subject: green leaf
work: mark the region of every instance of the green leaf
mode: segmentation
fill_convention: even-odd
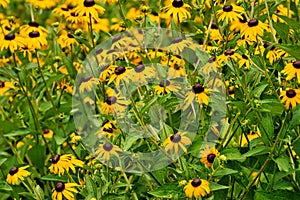
[[[2,164],[8,159],[6,158],[2,158],[4,159],[0,159],[0,166],[2,166]]]
[[[215,191],[219,190],[228,189],[229,187],[230,186],[226,186],[218,184],[214,182],[209,182],[209,186],[211,191]]]
[[[17,136],[26,135],[32,132],[31,131],[31,130],[27,128],[22,128],[15,130],[10,132],[10,133],[3,135],[6,137],[10,137]]]
[[[267,87],[270,85],[267,83],[262,85],[261,85],[255,88],[252,93],[254,96],[254,97],[259,98],[263,92],[266,88]]]
[[[300,108],[299,105],[296,109],[296,110],[293,111],[293,115],[291,121],[289,122],[290,128],[290,129],[294,129],[293,128],[300,125]]]
[[[89,175],[84,176],[86,177],[86,188],[88,192],[89,195],[96,197],[97,193],[97,189],[96,185],[92,179]]]
[[[129,136],[128,138],[127,136],[123,145],[123,148],[122,149],[126,150],[130,149],[133,144],[139,139],[140,139],[140,137],[134,136]]]
[[[275,183],[273,187],[274,190],[288,190],[292,191],[293,189],[293,184],[291,182],[287,181],[282,181]]]
[[[35,189],[36,192],[35,193],[37,197],[38,200],[44,200],[45,198],[44,197],[44,193],[42,189],[38,184]]]
[[[226,156],[226,160],[236,160],[240,162],[244,162],[246,159],[246,157],[241,154],[238,149],[234,148],[229,148],[231,149],[226,149],[222,151],[222,155]]]
[[[152,191],[148,192],[150,194],[156,197],[165,198],[171,198],[175,195],[173,194],[178,194],[178,190],[180,190],[178,186],[179,185],[171,184],[166,184],[168,185],[164,185]]]
[[[280,171],[283,171],[288,172],[290,170],[289,159],[286,157],[282,157],[284,156],[280,157],[276,159],[275,158],[275,163],[276,163]]]
[[[273,44],[276,46],[280,48],[288,53],[292,56],[296,58],[298,60],[300,60],[300,50],[299,52],[300,47],[299,45],[283,44]]]
[[[266,154],[270,152],[270,148],[269,148],[265,146],[260,146],[256,147],[248,151],[247,153],[243,154],[243,156],[248,157],[260,155],[262,155]]]
[[[294,152],[295,151],[297,155],[300,155],[300,140],[298,140],[293,144],[294,148]]]
[[[52,175],[49,175],[41,177],[41,180],[50,181],[66,182],[68,181],[68,176],[66,175],[59,176],[55,174],[50,174]]]
[[[9,184],[5,181],[2,181],[1,179],[0,184],[0,191],[12,191],[13,190]]]
[[[296,21],[286,16],[280,15],[277,14],[277,16],[281,18],[282,19],[287,22],[287,26],[288,24],[292,29],[296,30],[295,31],[300,29],[300,25],[299,22]]]
[[[28,151],[28,155],[33,164],[38,170],[42,170],[43,169],[46,157],[46,147],[44,146],[39,145],[35,145]]]
[[[215,177],[218,176],[222,176],[238,173],[238,172],[239,171],[235,170],[228,168],[223,168],[221,169],[220,169],[217,171],[216,172],[213,176]]]

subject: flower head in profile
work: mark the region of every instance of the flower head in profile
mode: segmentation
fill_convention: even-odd
[[[280,94],[281,99],[281,103],[285,103],[286,110],[287,109],[289,109],[291,105],[293,109],[294,108],[295,108],[297,104],[300,104],[300,90],[298,89],[288,89],[286,90],[281,92],[281,96]]]
[[[298,84],[300,84],[300,60],[298,60],[291,63],[288,63],[282,71],[283,74],[287,75],[286,80],[290,80],[294,78],[297,78]]]
[[[213,41],[222,41],[223,39],[223,38],[217,25],[216,22],[212,22],[211,27],[209,34],[210,34],[210,39]]]
[[[105,92],[107,93],[107,97],[104,102],[101,102],[101,108],[104,113],[108,115],[109,114],[113,114],[117,113],[119,114],[126,110],[127,107],[130,103],[131,102],[127,100],[123,97],[122,97],[113,90],[111,89],[109,89]]]
[[[180,88],[180,86],[178,86],[174,83],[168,80],[162,79],[164,80],[161,80],[159,84],[155,86],[154,85],[154,89],[158,95],[169,94],[167,93],[173,92],[177,92]]]
[[[98,83],[98,79],[94,78],[91,76],[86,76],[84,77],[83,77],[79,86],[79,91],[80,93],[84,93],[86,91],[91,91],[96,84]]]
[[[208,180],[200,179],[196,178],[198,179],[190,180],[189,182],[184,188],[185,193],[187,197],[192,198],[193,196],[197,199],[201,196],[203,197],[210,193],[210,189]]]
[[[256,138],[260,138],[261,136],[260,130],[258,128],[257,131],[251,131],[250,134],[242,134],[242,136],[240,138],[240,142],[239,142],[242,147],[247,145],[248,143]]]
[[[182,1],[184,0],[169,0],[167,6],[163,8],[162,7],[162,11],[167,15],[170,17],[172,17],[175,23],[178,24],[187,19],[191,18],[191,14],[189,10],[190,6],[187,4]]]
[[[55,155],[54,155],[51,160],[52,164],[51,165],[49,168],[51,173],[54,173],[60,175],[64,174],[65,170],[68,173],[70,168],[73,172],[74,173],[76,172],[75,167],[76,166],[83,167],[84,162],[80,160],[76,159],[76,157],[71,154],[57,155],[59,154]]]
[[[63,200],[61,199],[73,200],[74,198],[74,194],[72,193],[78,193],[77,189],[73,188],[74,187],[78,187],[79,185],[75,183],[68,183],[58,182],[55,187],[52,191],[52,200]]]
[[[285,52],[284,50],[283,52],[283,50],[276,47],[270,43],[266,42],[268,43],[266,43],[262,46],[261,46],[264,51],[264,52],[268,52],[266,54],[266,58],[268,59],[271,64],[272,64],[278,60],[283,56],[284,56]]]
[[[119,158],[119,152],[123,152],[122,151],[119,147],[108,142],[107,143],[101,144],[100,143],[99,148],[96,152],[97,156],[97,158],[100,158],[105,161],[109,161],[112,155],[116,157],[117,158]]]
[[[201,161],[205,166],[209,168],[210,167],[212,167],[214,162],[215,158],[219,157],[219,153],[217,149],[213,146],[211,147],[205,146],[205,147],[200,153]]]
[[[12,167],[9,172],[7,176],[6,182],[9,184],[16,185],[20,184],[19,183],[19,180],[23,181],[24,179],[24,177],[26,177],[30,175],[30,171],[29,173],[26,169],[30,166],[26,166],[22,167],[19,168],[17,167]]]
[[[43,129],[43,136],[46,138],[51,139],[53,136],[53,131],[47,128]]]
[[[242,54],[242,56],[240,58],[238,62],[239,68],[243,68],[249,70],[247,69],[251,69],[250,68],[251,63],[248,55],[244,54]]]
[[[229,5],[224,5],[222,9],[217,11],[216,13],[218,18],[218,21],[226,21],[226,23],[240,19],[242,19],[241,13],[245,12],[244,11],[244,8],[239,6],[237,6],[233,4],[227,4]]]
[[[186,133],[179,132],[170,136],[165,140],[163,144],[165,147],[165,151],[172,153],[174,152],[176,154],[178,153],[180,149],[184,152],[187,153],[187,151],[186,146],[190,145],[192,143],[190,139],[186,136],[185,137]]]

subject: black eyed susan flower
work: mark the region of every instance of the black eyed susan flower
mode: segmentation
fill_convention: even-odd
[[[52,191],[52,200],[64,200],[62,199],[73,200],[74,198],[74,194],[72,193],[78,193],[77,189],[72,188],[75,187],[79,187],[79,185],[75,183],[68,183],[58,182],[55,187]]]
[[[218,151],[214,146],[210,147],[206,146],[201,152],[201,154],[200,152],[201,161],[205,166],[209,168],[210,167],[212,167],[215,159],[216,158],[219,156],[219,152]]]
[[[225,20],[227,24],[232,21],[239,20],[237,19],[242,19],[241,13],[245,12],[244,11],[244,8],[239,6],[233,5],[235,4],[231,4],[229,5],[225,5],[224,4],[223,9],[219,10],[216,12],[218,19],[218,21],[223,21]]]
[[[238,20],[235,20],[230,23],[230,31],[234,31],[238,32],[243,30],[245,28],[247,21],[247,19],[244,14],[240,15],[242,16],[242,18],[238,18]]]
[[[114,71],[112,75],[111,75],[109,80],[108,85],[112,83],[115,79],[116,83],[117,88],[119,85],[120,87],[120,83],[121,79],[123,81],[127,81],[127,77],[126,75],[128,72],[125,66],[114,66]]]
[[[165,151],[168,152],[177,154],[179,151],[180,148],[183,152],[187,153],[187,151],[186,146],[190,145],[192,143],[190,139],[184,135],[186,135],[186,133],[183,133],[179,132],[170,136],[165,140],[163,144],[165,147]]]
[[[43,136],[46,138],[51,139],[53,136],[53,131],[47,128],[43,129]]]
[[[33,31],[28,33],[27,37],[25,37],[26,43],[28,47],[29,48],[38,49],[42,49],[48,45],[48,43],[46,39],[46,35],[41,32],[37,31]]]
[[[292,108],[295,108],[297,104],[300,104],[300,90],[298,89],[288,89],[284,91],[282,91],[280,96],[282,99],[281,98],[281,103],[285,103],[286,110],[287,109],[289,109],[291,104]]]
[[[188,92],[187,95],[186,99],[185,99],[183,108],[184,110],[189,107],[189,106],[196,98],[198,102],[201,107],[202,103],[204,103],[206,105],[208,105],[209,101],[209,96],[208,98],[209,90],[206,88],[201,84],[196,84],[192,87],[192,91]]]
[[[282,71],[286,76],[287,74],[286,80],[290,80],[296,77],[299,84],[300,84],[300,60],[298,60],[291,63],[288,63]]]
[[[61,155],[56,154],[58,155],[54,155],[51,160],[52,163],[49,169],[51,173],[58,174],[59,176],[65,172],[69,172],[69,168],[70,169],[75,173],[76,171],[74,166],[84,167],[83,166],[84,162],[75,158],[76,157],[71,154],[67,154]]]
[[[4,8],[8,7],[7,6],[10,2],[10,0],[0,0],[0,5]]]
[[[176,85],[172,82],[168,80],[161,80],[159,84],[159,85],[154,86],[154,90],[155,90],[157,94],[161,95],[163,94],[167,94],[171,92],[177,92],[180,88],[180,87]]]
[[[155,75],[156,71],[154,67],[150,66],[145,66],[142,64],[138,64],[140,65],[136,65],[133,69],[130,69],[127,75],[127,78],[132,80],[132,81],[140,84],[144,84],[147,83],[147,78],[155,77]]]
[[[106,65],[102,67],[100,72],[100,76],[99,78],[101,83],[105,82],[108,77],[113,73],[113,67],[114,69],[113,65]]]
[[[257,131],[251,131],[250,134],[247,134],[246,137],[243,133],[241,138],[240,136],[240,140],[239,142],[242,147],[246,146],[249,142],[257,138],[260,138],[261,136],[260,130],[258,128]]]
[[[172,17],[175,23],[178,24],[187,19],[191,18],[191,14],[189,10],[187,10],[191,7],[189,5],[183,2],[183,0],[170,0],[166,7],[162,8],[162,11],[166,13],[169,17]]]
[[[53,9],[52,12],[60,16],[61,17],[65,17],[65,18],[69,16],[72,11],[73,11],[74,7],[72,4],[68,4],[67,3],[63,4]]]
[[[107,93],[107,97],[105,101],[106,102],[101,102],[101,108],[104,113],[108,115],[109,114],[122,113],[128,107],[126,106],[130,104],[130,101],[127,100],[123,97],[121,97],[117,94],[111,89],[109,89],[105,92]]]
[[[97,132],[97,134],[98,134],[100,138],[106,137],[107,139],[114,138],[115,138],[115,133],[118,133],[118,130],[115,125],[115,121],[113,121],[105,120],[102,124],[100,131]]]
[[[182,53],[184,49],[184,48],[188,47],[193,43],[191,38],[184,39],[180,37],[175,37],[172,41],[172,43],[166,47],[162,49],[163,51],[172,53],[176,55],[178,55],[182,54]]]
[[[99,148],[96,152],[97,156],[97,158],[100,158],[105,161],[109,161],[112,155],[116,157],[117,158],[119,158],[119,152],[122,152],[122,150],[117,146],[110,143],[103,143],[105,144],[101,144],[100,143]]]
[[[265,43],[262,47],[263,50],[266,51],[267,51],[266,57],[270,62],[272,64],[282,57],[285,53],[282,49],[277,48],[273,45],[272,44],[267,42],[268,43]]]
[[[241,56],[232,49],[228,49],[230,50],[227,50],[224,52],[225,53],[217,57],[217,61],[220,66],[222,63],[226,63],[225,64],[232,60],[232,61],[236,61],[237,62],[239,58],[240,60]]]
[[[243,68],[248,70],[249,68],[250,70],[250,65],[251,65],[249,57],[245,54],[242,54],[242,55],[239,60],[238,62],[239,68],[240,68],[244,67]]]
[[[14,88],[13,84],[11,82],[0,80],[0,96],[2,96],[10,89]]]
[[[257,36],[263,36],[265,30],[268,31],[269,31],[268,25],[256,19],[252,19],[249,21],[248,22],[243,30],[241,30],[241,35],[245,37],[246,38],[250,38],[250,39],[255,41],[257,38]]]
[[[235,92],[235,86],[229,86],[228,91],[229,96],[232,98],[234,98]]]
[[[38,22],[34,21],[30,21],[28,24],[24,25],[23,24],[20,28],[20,35],[23,37],[27,37],[30,32],[36,31],[38,32],[46,35],[48,33],[47,29],[42,26],[40,26]]]
[[[19,168],[17,167],[12,167],[9,172],[7,176],[6,182],[9,184],[16,185],[20,184],[19,183],[19,180],[23,181],[24,179],[24,177],[26,177],[30,175],[30,171],[29,173],[26,169],[30,166],[26,166],[22,167]]]
[[[209,74],[212,72],[216,72],[218,71],[218,67],[220,67],[216,61],[216,57],[210,57],[207,62],[201,69],[202,72],[203,70],[203,73],[208,75]]]
[[[77,25],[81,23],[87,22],[89,20],[85,17],[81,16],[79,16],[79,14],[74,11],[73,11],[66,17],[66,21],[67,21],[73,24]]]
[[[98,83],[98,80],[97,79],[92,77],[93,76],[85,76],[84,78],[83,76],[81,83],[79,87],[79,91],[80,93],[84,93],[85,90],[90,91],[92,90],[94,86]]]
[[[104,14],[105,10],[104,8],[96,4],[94,0],[82,0],[80,4],[75,8],[75,13],[79,15],[79,16],[86,17],[90,17],[95,20],[98,21],[99,19],[99,14],[102,15]]]
[[[222,41],[223,39],[223,38],[216,23],[214,22],[212,22],[210,32],[210,39],[213,41]]]
[[[201,196],[203,197],[210,193],[209,182],[207,180],[201,179],[193,179],[195,180],[190,180],[189,182],[184,188],[185,193],[187,197],[192,198],[193,196],[197,199]]]
[[[24,39],[14,34],[10,33],[8,34],[3,36],[0,40],[0,50],[3,51],[5,49],[9,49],[13,54],[19,47],[24,45]]]
[[[38,8],[45,9],[49,9],[55,6],[56,6],[56,4],[60,1],[58,0],[26,0],[26,2],[30,3],[36,7]]]
[[[272,20],[275,22],[286,23],[286,21],[277,16],[280,15],[288,17],[292,17],[290,16],[294,14],[295,13],[291,10],[290,10],[282,5],[283,4],[279,4],[277,8],[276,9],[276,10],[272,16]]]
[[[79,44],[75,38],[73,33],[68,33],[67,31],[63,31],[62,33],[57,40],[58,43],[60,44],[61,48],[70,48],[74,45],[79,45]]]

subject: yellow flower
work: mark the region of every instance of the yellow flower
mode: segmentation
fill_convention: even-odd
[[[285,67],[281,72],[285,74],[286,76],[287,74],[286,80],[290,80],[294,78],[295,77],[296,77],[299,84],[300,84],[300,60],[297,60],[292,63],[288,63]]]
[[[103,139],[103,136],[107,138],[107,139],[114,138],[115,138],[115,135],[114,134],[118,132],[118,130],[115,125],[115,122],[112,122],[108,120],[105,120],[102,124],[100,131],[97,132],[97,133],[101,139],[102,137]]]
[[[4,8],[8,7],[7,6],[10,2],[10,0],[0,0],[0,5]]]
[[[7,183],[14,185],[18,185],[19,184],[19,180],[23,181],[24,179],[24,177],[26,177],[30,175],[30,171],[29,173],[26,169],[30,166],[25,166],[23,167],[19,167],[21,168],[16,167],[12,167],[9,172],[7,176],[7,180],[6,178]]]
[[[291,104],[292,108],[295,108],[297,104],[300,104],[300,90],[298,89],[287,89],[286,91],[282,91],[280,96],[282,99],[281,98],[281,103],[285,103],[286,110],[287,108],[288,110]]]
[[[119,153],[117,152],[122,152],[122,150],[117,146],[110,143],[103,143],[105,144],[101,144],[100,143],[99,148],[96,152],[97,156],[98,159],[99,157],[105,161],[109,161],[111,157],[111,155],[113,155],[118,158],[119,158]]]
[[[110,76],[110,78],[108,82],[108,85],[114,81],[115,79],[116,81],[116,86],[119,87],[120,85],[120,81],[123,80],[121,81],[126,81],[128,80],[126,75],[128,72],[125,66],[113,66],[114,70],[113,68],[114,73]]]
[[[243,30],[241,30],[241,35],[245,37],[246,38],[250,38],[252,40],[256,40],[257,38],[257,36],[263,36],[265,30],[268,31],[269,31],[268,25],[256,19],[253,19],[248,22]]]
[[[104,113],[108,115],[109,113],[113,114],[118,113],[122,113],[128,107],[126,106],[130,104],[130,101],[127,100],[123,97],[121,97],[117,94],[111,89],[108,89],[107,92],[107,97],[105,101],[106,102],[101,102],[101,108]]]
[[[218,21],[226,21],[226,23],[240,19],[242,19],[241,13],[245,12],[244,11],[244,8],[237,6],[233,4],[229,5],[224,5],[222,10],[218,10],[216,13],[218,18]]]
[[[157,94],[161,95],[163,94],[167,94],[171,92],[177,92],[180,88],[180,87],[176,85],[172,82],[171,82],[168,80],[161,80],[159,84],[159,85],[154,86],[154,90],[155,90]]]
[[[31,32],[35,32],[35,31],[46,35],[48,33],[47,29],[42,26],[38,25],[40,24],[34,21],[32,21],[25,25],[22,25],[20,28],[20,35],[23,37],[28,37],[28,34]]]
[[[276,9],[276,10],[272,16],[272,20],[275,22],[286,23],[286,21],[285,21],[276,15],[280,15],[289,17],[295,13],[291,10],[288,11],[288,8],[284,7],[281,3]],[[288,15],[289,12],[289,16]]]
[[[170,52],[171,53],[175,55],[181,55],[184,49],[185,48],[190,46],[193,42],[191,38],[185,39],[180,38],[182,37],[175,37],[172,41],[172,43],[166,47],[162,48],[162,50],[168,53]]]
[[[209,101],[209,97],[208,96],[209,90],[205,88],[204,87],[202,84],[196,84],[192,87],[192,91],[188,92],[187,95],[187,96],[184,102],[183,110],[187,109],[195,99],[196,98],[198,102],[198,103],[201,107],[202,103],[208,105]]]
[[[197,199],[201,196],[203,197],[210,193],[209,182],[207,180],[201,179],[193,179],[195,180],[190,180],[189,182],[184,188],[185,193],[187,197],[192,198],[193,196]]]
[[[266,55],[266,57],[270,62],[272,64],[275,62],[285,54],[286,53],[282,50],[277,48],[270,43],[266,43],[263,45],[264,51],[268,51]]]
[[[189,10],[190,6],[182,1],[183,0],[171,0],[173,1],[169,1],[169,3],[166,7],[162,8],[162,11],[167,15],[170,17],[172,17],[175,23],[178,24],[187,19],[191,18],[191,14]]]
[[[223,38],[216,23],[214,22],[212,22],[210,32],[210,39],[213,41],[219,41],[217,40],[222,41],[223,39]]]
[[[10,33],[6,35],[5,35],[1,38],[0,39],[0,50],[3,51],[5,49],[9,49],[13,54],[18,48],[19,47],[24,45],[24,39],[20,37],[15,35],[15,34]]]
[[[97,79],[92,77],[93,76],[87,76],[83,77],[83,78],[79,87],[79,91],[80,93],[84,93],[85,90],[90,91],[92,90],[94,86],[98,83],[98,80]]]
[[[238,19],[231,22],[230,27],[230,31],[237,31],[235,32],[241,31],[245,28],[247,21],[246,17],[244,17],[246,16],[242,14],[242,16],[241,14],[242,18],[238,18]]]
[[[48,9],[53,7],[57,5],[56,4],[60,1],[58,0],[26,0],[26,2],[33,4],[35,7],[43,9]]]
[[[7,81],[4,81],[0,80],[0,96],[3,96],[8,90],[13,88],[14,87],[12,83]]]
[[[104,14],[105,10],[104,8],[96,4],[94,0],[82,0],[80,4],[75,8],[75,13],[79,15],[80,16],[84,17],[84,16],[88,18],[91,17],[93,19],[97,21],[99,20],[99,14],[102,15]]]
[[[43,129],[43,136],[46,138],[51,139],[53,136],[53,131],[47,128]]]
[[[251,141],[256,138],[260,138],[261,136],[261,134],[259,128],[256,132],[252,131],[251,132],[249,135],[248,133],[245,137],[245,134],[242,134],[242,137],[240,138],[240,142],[239,142],[242,147],[245,146]]]
[[[209,168],[210,167],[212,167],[215,159],[216,158],[219,156],[219,152],[218,151],[214,146],[210,147],[206,146],[201,152],[200,154],[201,160],[201,161],[205,166]]]
[[[132,81],[142,85],[147,83],[146,79],[148,78],[155,77],[156,71],[154,67],[152,66],[145,66],[142,64],[140,64],[134,67],[134,68],[129,70],[126,76],[127,76],[126,80],[127,79],[133,80]]]
[[[245,67],[243,68],[245,69],[250,69],[251,62],[250,61],[249,57],[245,54],[243,54],[238,62],[239,68]]]
[[[186,135],[186,133],[183,133],[179,132],[170,136],[165,140],[163,144],[165,147],[165,151],[168,152],[177,154],[179,152],[179,148],[180,149],[186,153],[187,153],[187,151],[186,146],[190,145],[192,143],[190,139],[184,135]]]
[[[48,44],[47,40],[46,39],[46,35],[44,33],[37,31],[30,31],[27,36],[24,38],[29,49],[31,48],[34,49],[41,49],[45,48]]]
[[[61,48],[70,48],[74,46],[72,45],[79,45],[79,44],[72,33],[69,33],[65,31],[64,30],[62,34],[61,34],[57,40],[58,43],[60,44]]]
[[[76,166],[83,167],[84,162],[75,158],[76,157],[71,154],[65,154],[63,155],[54,155],[51,160],[52,163],[50,167],[49,168],[51,173],[54,173],[59,175],[64,174],[65,170],[68,173],[70,168],[73,172],[74,174],[76,171],[74,165]]]
[[[52,191],[52,200],[61,200],[65,199],[70,200],[74,200],[74,194],[72,193],[78,193],[78,191],[72,187],[79,187],[79,185],[75,183],[66,183],[58,182],[55,187]]]
[[[241,59],[241,57],[237,52],[236,54],[234,50],[231,49],[226,51],[225,50],[224,54],[221,55],[217,57],[217,62],[220,66],[222,63],[226,63],[225,64],[229,62],[230,61],[237,62],[240,57]]]

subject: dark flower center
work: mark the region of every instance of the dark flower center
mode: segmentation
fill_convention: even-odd
[[[62,192],[65,188],[65,184],[61,182],[60,182],[56,184],[55,188],[56,192]]]
[[[259,22],[257,21],[259,20],[253,19],[248,22],[248,26],[251,27],[257,26]]]
[[[79,15],[77,13],[73,12],[71,14],[72,17],[77,17]]]
[[[293,63],[294,68],[299,69],[300,69],[300,60],[298,60],[294,62]]]
[[[117,100],[118,99],[114,96],[110,96],[112,97],[108,97],[106,101],[107,104],[110,105],[115,104]]]
[[[67,8],[62,7],[61,10],[66,11],[66,12],[70,10]]]
[[[6,35],[5,36],[5,40],[7,40],[11,41],[15,39],[15,35],[11,33]]]
[[[286,91],[286,95],[288,98],[292,98],[296,96],[296,91],[292,89],[288,89],[290,90]]]
[[[172,6],[176,8],[179,8],[183,6],[184,4],[182,0],[175,0],[172,2]]]
[[[67,34],[68,38],[74,38],[74,35],[70,33]]]
[[[177,134],[173,134],[170,138],[170,139],[173,143],[177,143],[181,141],[181,136],[180,135],[176,133]]]
[[[178,37],[174,38],[172,42],[173,44],[178,43],[182,41],[182,39],[183,38]]]
[[[37,22],[33,21],[29,22],[28,25],[32,27],[37,27],[35,28],[39,27],[39,24]]]
[[[144,65],[140,64],[138,65],[134,68],[135,72],[139,73],[143,71],[144,71],[145,67]]]
[[[268,42],[264,44],[264,48],[268,48],[268,47],[271,47],[271,49],[270,50],[274,50],[275,49],[275,46],[272,45],[271,43],[269,43]],[[272,46],[272,47],[271,46]]]
[[[215,154],[210,154],[207,156],[207,160],[209,163],[213,163],[216,156]]]
[[[199,94],[203,92],[204,90],[204,88],[202,84],[197,84],[195,85],[194,85],[192,89],[195,94]]]
[[[82,78],[82,82],[86,82],[90,80],[92,77],[93,76],[86,76]]]
[[[214,57],[210,57],[212,58],[209,58],[208,62],[211,63],[212,63],[217,59]]]
[[[228,50],[224,53],[226,56],[230,56],[234,54],[235,52],[234,51],[230,49],[231,50]]]
[[[56,154],[58,155],[54,155],[51,160],[52,163],[54,164],[58,163],[58,162],[60,159],[60,155]]]
[[[127,69],[123,66],[119,66],[114,70],[116,71],[114,71],[116,75],[120,75],[124,73],[126,70]]]
[[[159,84],[160,87],[165,87],[170,85],[170,81],[166,80],[161,80]]]
[[[46,134],[50,133],[50,130],[47,128],[46,127],[43,131],[44,134]]]
[[[102,124],[102,128],[105,124],[109,123],[109,120],[105,120]]]
[[[244,54],[243,53],[242,58],[248,60],[248,56]]]
[[[226,12],[231,12],[233,10],[233,6],[231,5],[226,5],[223,7],[223,11]]]
[[[18,168],[16,167],[12,167],[9,172],[10,175],[12,176],[18,172]]]
[[[194,179],[191,183],[191,184],[193,187],[197,187],[201,185],[201,183],[202,183],[200,179]]]
[[[0,88],[4,88],[5,86],[5,82],[0,80]]]
[[[5,26],[5,28],[7,31],[11,31],[11,27],[7,26]]]
[[[32,38],[36,38],[40,36],[40,33],[37,31],[33,31],[29,33],[29,37]]]
[[[113,129],[111,128],[104,128],[103,130],[104,132],[113,133]]]
[[[211,27],[211,29],[218,29],[218,26],[217,26],[216,22],[212,22]]]
[[[233,95],[235,91],[233,86],[232,88],[228,90],[229,95]]]
[[[107,151],[111,151],[113,147],[113,145],[111,143],[107,143],[103,145],[103,149]]]
[[[91,7],[95,5],[95,1],[93,0],[85,0],[84,2],[84,6],[87,7]]]
[[[121,39],[121,36],[117,36],[112,39],[112,43],[114,43]]]

